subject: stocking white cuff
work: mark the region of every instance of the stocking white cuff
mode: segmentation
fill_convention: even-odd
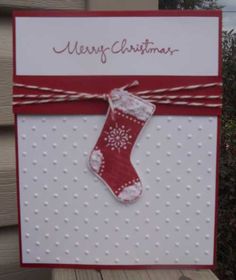
[[[135,117],[139,120],[144,121],[148,120],[152,115],[155,109],[156,108],[154,104],[132,94],[131,94],[127,91],[119,89],[114,89],[111,93],[111,98],[112,104],[114,109],[118,109],[122,111],[123,113],[131,115]]]

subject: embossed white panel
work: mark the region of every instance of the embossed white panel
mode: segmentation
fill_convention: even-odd
[[[208,265],[213,263],[214,239],[216,162],[217,117],[155,116],[144,129],[133,151],[132,161],[143,183],[144,189],[143,196],[135,203],[126,206],[115,200],[109,190],[87,168],[88,156],[96,141],[105,120],[104,116],[17,116],[18,130],[20,201],[23,263],[132,265],[151,264],[163,264],[176,265],[181,264]]]

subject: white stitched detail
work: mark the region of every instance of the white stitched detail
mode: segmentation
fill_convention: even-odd
[[[131,129],[126,129],[124,125],[120,126],[119,127],[118,123],[115,123],[115,125],[109,127],[109,131],[105,131],[105,135],[104,141],[106,142],[106,146],[111,148],[112,152],[113,150],[117,150],[119,153],[121,150],[122,149],[127,149],[127,146],[133,144],[129,141],[132,139],[132,135],[131,137],[130,132]]]
[[[137,120],[137,118],[133,117],[129,117],[129,120],[133,122],[138,124],[142,124],[142,121]],[[123,112],[122,114],[121,112],[116,110],[117,115],[121,116],[125,118],[126,118],[127,114],[126,116]]]

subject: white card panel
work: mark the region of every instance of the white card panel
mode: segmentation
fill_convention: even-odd
[[[115,200],[107,188],[87,168],[88,155],[96,142],[106,117],[101,116],[25,116],[17,115],[18,132],[20,201],[23,263],[77,264],[108,265],[132,265],[155,264],[176,265],[180,264],[209,265],[213,264],[215,214],[217,117],[154,116],[145,128],[133,150],[132,162],[141,178],[144,189],[143,195],[136,203],[125,205]]]
[[[16,75],[41,75],[45,76],[56,75],[164,75],[191,76],[218,76],[219,55],[219,17],[190,16],[184,17],[169,16],[163,17],[154,16],[152,17],[16,17]]]

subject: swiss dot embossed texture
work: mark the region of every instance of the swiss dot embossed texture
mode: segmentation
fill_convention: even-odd
[[[114,199],[107,187],[90,172],[87,165],[88,157],[96,142],[105,120],[105,116],[25,116],[17,115],[18,137],[19,173],[21,233],[23,263],[78,264],[107,265],[141,265],[150,264],[159,265],[163,264],[174,265],[188,264],[199,265],[208,265],[213,263],[215,212],[217,117],[154,116],[139,137],[133,150],[131,160],[143,183],[143,195],[137,202],[129,205],[124,205]]]

